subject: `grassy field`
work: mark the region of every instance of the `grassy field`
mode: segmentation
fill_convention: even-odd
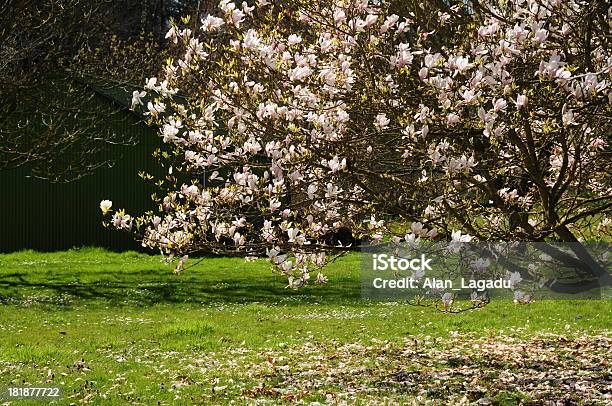
[[[397,303],[361,301],[359,287],[359,256],[343,258],[328,269],[329,284],[293,291],[285,289],[286,280],[272,273],[266,261],[247,263],[240,259],[208,259],[177,276],[156,257],[133,253],[115,254],[92,248],[52,254],[25,252],[0,256],[0,387],[12,384],[63,385],[65,398],[55,404],[242,404],[264,403],[347,404],[462,404],[541,404],[548,399],[587,404],[610,404],[612,342],[610,334],[612,306],[609,301],[537,302],[526,306],[497,301],[480,310],[454,314]]]

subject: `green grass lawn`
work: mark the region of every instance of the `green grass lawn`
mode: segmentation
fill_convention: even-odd
[[[393,302],[368,302],[359,297],[359,255],[349,256],[331,265],[327,271],[330,283],[294,291],[285,289],[286,280],[272,272],[266,262],[223,258],[207,259],[177,276],[157,257],[132,253],[116,254],[92,249],[47,254],[24,252],[0,256],[0,387],[12,384],[63,385],[66,398],[56,404],[214,404],[293,403],[352,404],[417,403],[450,404],[479,401],[483,404],[512,404],[564,399],[587,404],[605,404],[611,400],[604,387],[610,384],[610,361],[612,354],[610,301],[559,301],[517,305],[510,302],[494,302],[482,309],[455,314]]]

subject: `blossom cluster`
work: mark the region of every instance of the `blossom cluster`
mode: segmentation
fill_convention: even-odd
[[[583,221],[606,218],[612,193],[608,167],[612,55],[606,41],[605,19],[585,18],[598,6],[604,16],[612,11],[604,2],[537,0],[450,2],[437,13],[437,29],[427,30],[412,15],[394,15],[385,1],[345,0],[235,2],[222,0],[216,14],[203,17],[196,30],[192,24],[173,25],[166,37],[176,45],[180,56],[167,62],[160,77],[149,79],[143,91],[134,92],[133,102],[157,127],[170,152],[164,155],[168,170],[163,197],[159,197],[159,211],[134,218],[121,211],[113,213],[112,225],[121,229],[136,228],[144,245],[174,256],[198,252],[241,252],[245,257],[266,256],[289,278],[289,287],[300,287],[330,259],[328,254],[348,249],[333,237],[338,230],[349,229],[355,237],[394,243],[446,238],[452,245],[473,240],[577,240],[575,228]],[[386,218],[405,227],[391,227]],[[315,281],[326,281],[320,273]]]

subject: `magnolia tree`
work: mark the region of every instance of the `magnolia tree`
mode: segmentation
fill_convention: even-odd
[[[290,288],[303,285],[335,254],[348,248],[333,239],[334,232],[346,226],[357,237],[394,243],[435,239],[455,243],[475,241],[576,241],[610,234],[611,185],[609,168],[611,46],[609,32],[610,5],[603,1],[517,0],[513,1],[447,1],[431,12],[438,22],[425,29],[409,10],[399,17],[386,2],[359,0],[318,0],[235,2],[222,0],[217,13],[204,17],[198,30],[187,29],[189,21],[173,25],[166,36],[182,50],[180,59],[167,61],[162,77],[149,79],[143,91],[134,93],[133,106],[142,108],[152,123],[158,125],[167,150],[159,154],[169,171],[160,181],[159,210],[134,218],[121,210],[112,212],[110,200],[102,203],[102,212],[111,214],[110,226],[137,232],[145,246],[182,258],[176,269],[180,270],[190,252],[238,253],[247,257],[266,256],[289,278]],[[578,243],[570,254],[592,278],[607,277],[606,270]],[[567,254],[549,245],[547,256],[560,257]],[[319,273],[315,280],[322,283],[326,278]]]

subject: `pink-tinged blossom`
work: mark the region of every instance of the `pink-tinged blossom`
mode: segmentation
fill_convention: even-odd
[[[334,19],[334,22],[338,25],[342,24],[346,22],[346,16],[345,12],[341,9],[339,9],[335,11],[333,15]]]
[[[316,191],[317,193],[318,188],[316,185],[312,184],[308,186],[307,190],[308,198],[312,200],[314,198]]]
[[[156,84],[157,82],[157,78],[155,77],[153,77],[146,80],[145,89],[150,90],[157,90]]]
[[[205,17],[207,18],[202,19],[202,24],[201,29],[204,31],[213,31],[219,28],[224,25],[224,20],[221,18],[210,15],[209,15]]]
[[[509,190],[509,188],[503,188],[498,191],[498,195],[504,199],[506,201],[513,201],[517,200],[519,196],[518,193],[517,189]]]
[[[490,264],[490,259],[478,258],[470,263],[470,266],[477,272],[482,272],[489,268]]]
[[[176,44],[178,41],[178,33],[176,27],[177,26],[172,25],[170,29],[168,31],[165,36],[165,39],[170,39]]]
[[[499,29],[499,24],[497,21],[489,25],[483,26],[478,28],[478,35],[482,37],[485,37],[493,35],[497,33]]]
[[[451,238],[453,242],[462,243],[467,243],[469,242],[474,238],[468,234],[462,234],[460,230],[456,230],[451,233]]]
[[[332,173],[338,172],[345,169],[346,167],[346,158],[343,158],[341,161],[337,155],[333,159],[328,161],[327,165],[330,169]]]
[[[441,298],[444,308],[448,308],[452,305],[453,301],[453,294],[451,293],[444,293]]]
[[[303,245],[306,241],[304,236],[299,229],[295,228],[291,228],[287,230],[288,237],[288,241],[291,243],[295,243],[299,245]]]
[[[530,32],[523,27],[518,24],[516,24],[512,29],[508,30],[507,35],[507,37],[508,41],[520,44],[526,40]]]
[[[558,69],[566,64],[561,61],[561,56],[556,53],[550,56],[548,62],[540,61],[538,73],[544,75],[548,76],[550,78],[554,78]]]
[[[449,174],[456,174],[464,172],[470,172],[472,168],[476,165],[473,156],[471,156],[468,158],[464,155],[459,158],[451,158],[448,162],[446,169]]]
[[[447,117],[447,125],[452,126],[456,124],[460,121],[460,116],[454,113],[450,113]]]
[[[467,104],[471,104],[477,101],[479,96],[479,93],[478,93],[473,90],[469,89],[464,91],[461,95],[463,99]]]
[[[493,110],[496,112],[505,111],[507,106],[507,102],[504,99],[500,98],[498,99],[494,99],[493,102]]]
[[[132,96],[131,106],[133,110],[137,105],[143,105],[142,98],[146,96],[147,93],[144,91],[133,91]]]
[[[247,2],[243,0],[242,5],[242,9],[245,14],[245,15],[252,16],[252,13],[255,8],[255,6],[249,6]]]
[[[233,9],[235,10],[232,10],[230,15],[232,24],[236,25],[234,26],[239,26],[244,20],[245,14],[242,10],[238,9]]]
[[[397,68],[401,68],[412,63],[414,57],[410,50],[410,45],[405,43],[401,43],[403,44],[399,44],[397,54],[391,58],[391,64],[397,67]]]
[[[113,226],[118,229],[130,230],[132,226],[132,219],[130,215],[129,214],[125,214],[124,210],[119,210],[113,215],[112,222]]]
[[[495,113],[487,112],[484,108],[480,107],[478,109],[478,116],[485,125],[489,124],[495,121],[497,117]]]
[[[160,114],[165,112],[166,111],[166,107],[165,103],[161,103],[161,102],[156,103],[148,102],[147,104],[147,108],[148,112],[144,114],[148,114],[154,117],[158,116]]]
[[[606,141],[599,137],[593,139],[589,145],[591,148],[603,150],[607,145]]]
[[[376,128],[380,131],[386,129],[390,123],[390,119],[383,113],[377,115],[374,124]]]
[[[572,76],[571,72],[568,70],[564,68],[560,68],[555,71],[555,76],[558,82],[564,83],[564,82],[569,80]]]
[[[448,21],[450,20],[451,16],[451,15],[445,12],[438,12],[438,21],[443,25]]]
[[[413,222],[411,225],[411,232],[417,236],[426,235],[427,231],[427,229],[423,227],[423,224],[419,222]]]
[[[182,126],[182,122],[172,120],[165,124],[162,129],[163,141],[167,143],[177,140],[177,135],[179,132],[179,130]]]
[[[538,29],[534,34],[534,42],[538,43],[536,44],[541,44],[547,39],[549,34],[547,30],[543,29]]]
[[[443,56],[439,53],[433,54],[429,54],[429,53],[424,57],[424,61],[425,67],[426,67],[430,69],[436,67],[439,63],[443,61]]]
[[[288,37],[288,41],[287,42],[289,46],[298,44],[302,42],[302,38],[299,35],[293,34]]]
[[[429,72],[427,67],[424,67],[420,69],[418,75],[419,73],[419,77],[421,80],[425,80],[428,76],[428,74]]]
[[[318,273],[316,279],[315,283],[319,284],[323,284],[328,282],[328,278],[324,275],[322,273]]]
[[[457,72],[461,73],[465,71],[471,67],[471,65],[469,62],[469,58],[467,57],[461,56],[458,56],[449,58],[447,63],[450,69]]]
[[[233,240],[235,245],[237,246],[241,246],[245,244],[246,242],[246,238],[238,232],[235,232],[233,236]]]
[[[383,34],[390,30],[391,28],[395,26],[395,25],[399,19],[399,15],[393,14],[386,18],[385,22],[381,25],[380,29],[380,33]]]
[[[185,265],[189,258],[189,256],[188,255],[184,255],[179,261],[177,264],[177,266],[175,268],[174,273],[178,274],[179,273],[182,271]]]
[[[305,79],[311,75],[312,71],[310,67],[306,66],[302,66],[291,70],[289,73],[289,79],[292,81],[300,81]]]
[[[567,127],[570,126],[579,124],[575,121],[575,118],[573,110],[567,108],[567,104],[564,104],[562,108],[562,119],[563,125]]]
[[[273,198],[274,199],[270,199],[269,207],[270,211],[274,212],[274,211],[278,210],[281,206],[281,202],[277,199]]]
[[[520,94],[520,96],[519,94],[514,102],[518,110],[520,110],[526,107],[528,103],[528,98],[526,95]]]
[[[367,28],[368,28],[374,25],[376,22],[378,18],[378,16],[371,14],[369,14],[366,18],[364,22],[364,27]]]

